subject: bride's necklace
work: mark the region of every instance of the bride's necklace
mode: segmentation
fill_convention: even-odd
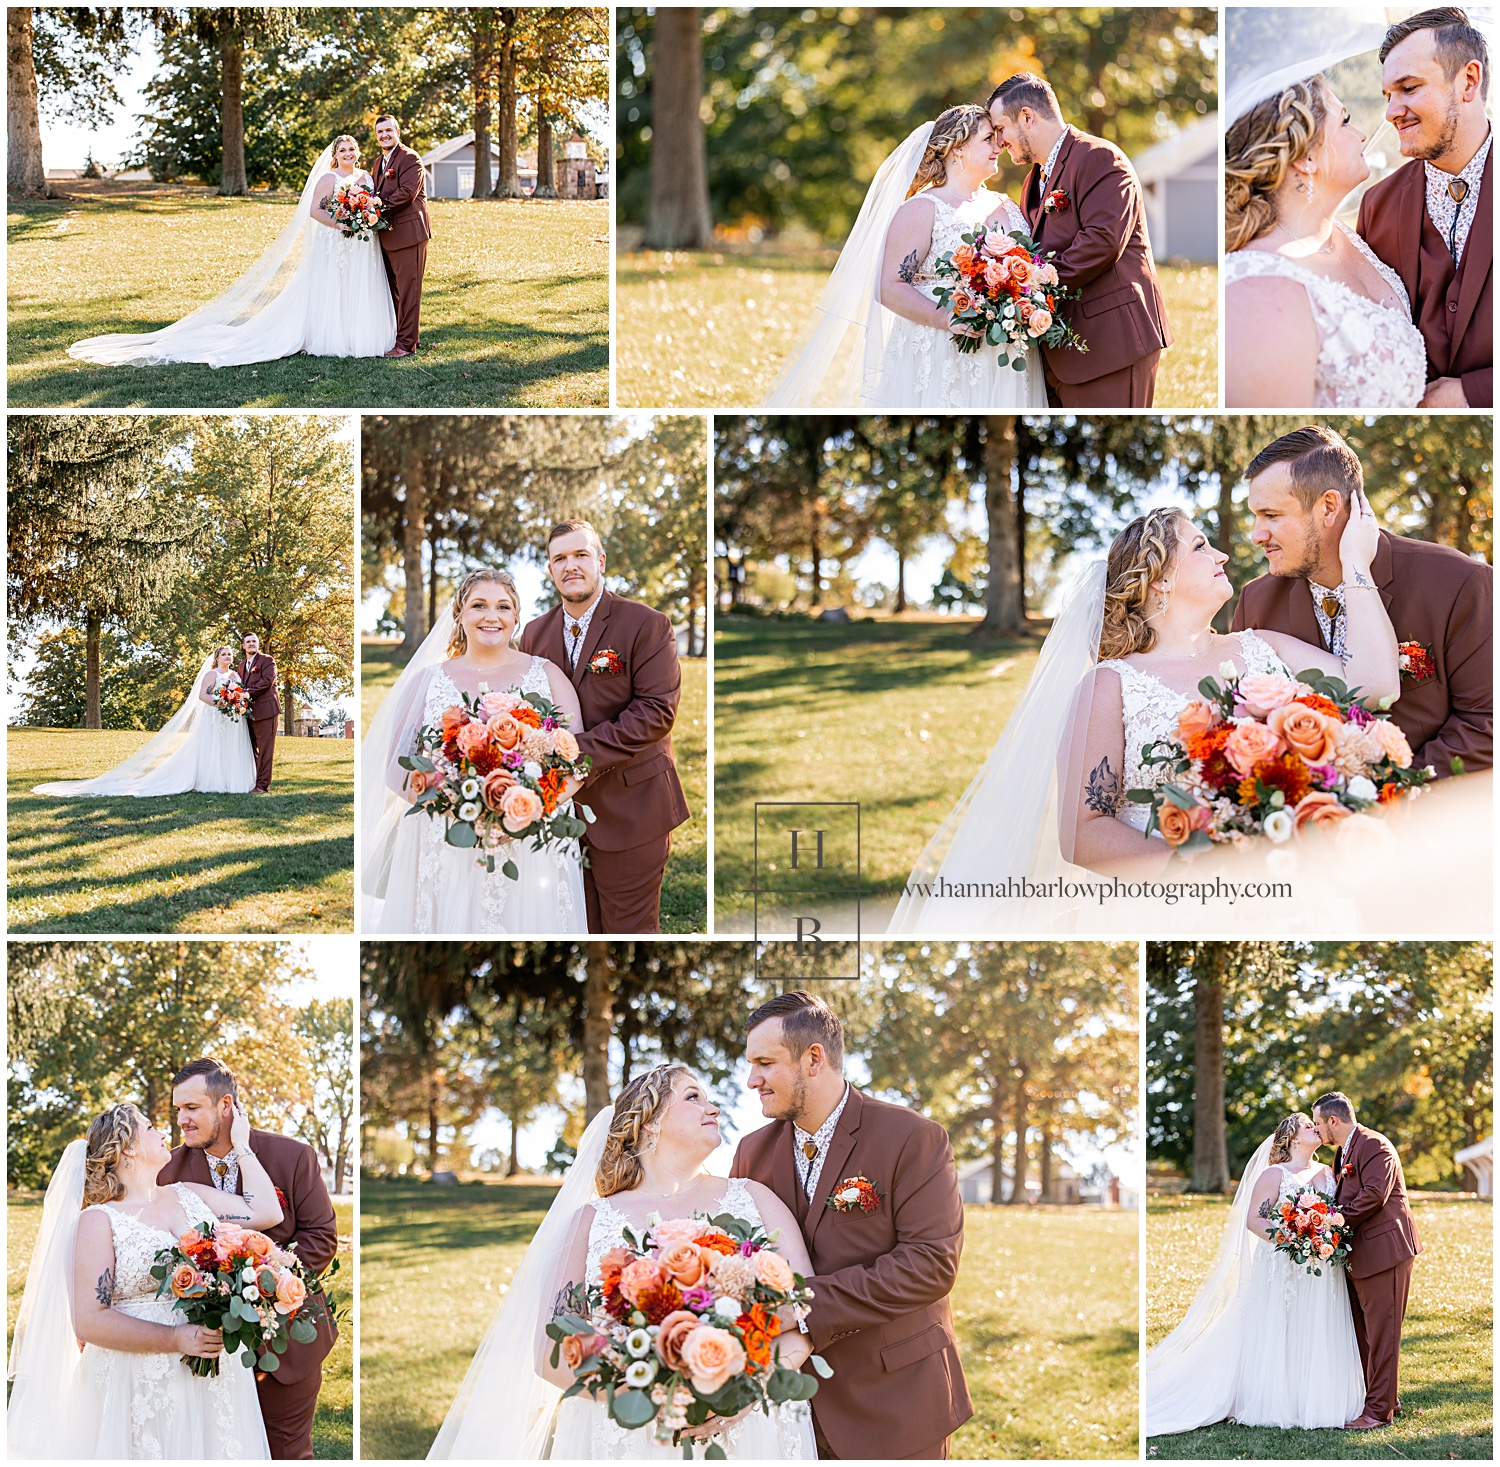
[[[1294,234],[1278,219],[1275,223],[1275,227],[1279,229],[1292,241],[1299,244],[1305,242],[1312,236],[1308,235],[1301,236]],[[1334,235],[1330,228],[1330,235],[1325,245],[1315,247],[1314,252],[1327,255],[1332,255],[1334,246]]]

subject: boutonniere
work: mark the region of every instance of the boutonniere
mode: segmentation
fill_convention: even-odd
[[[1345,1163],[1340,1169],[1339,1176],[1341,1180],[1354,1174],[1354,1169],[1352,1164]]]
[[[274,1188],[276,1197],[279,1205],[285,1214],[288,1207],[288,1199],[282,1190],[278,1187]]]
[[[1436,672],[1435,662],[1428,647],[1418,641],[1404,641],[1398,643],[1398,656],[1400,676],[1419,683],[1429,680],[1435,676]]]
[[[829,1195],[826,1205],[829,1209],[843,1213],[858,1211],[868,1214],[877,1211],[883,1198],[876,1185],[861,1175],[842,1180]]]
[[[596,675],[617,675],[623,671],[623,663],[618,653],[611,649],[603,649],[592,656],[588,664],[589,672]]]
[[[1059,188],[1053,190],[1046,194],[1043,203],[1043,213],[1050,214],[1067,212],[1071,206],[1068,196],[1064,190]]]

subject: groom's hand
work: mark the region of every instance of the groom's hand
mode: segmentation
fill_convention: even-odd
[[[1425,394],[1417,406],[1425,408],[1466,408],[1468,404],[1460,378],[1441,377],[1429,383]]]

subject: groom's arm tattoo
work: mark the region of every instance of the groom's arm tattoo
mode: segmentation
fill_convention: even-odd
[[[114,1270],[110,1268],[105,1270],[96,1281],[96,1297],[102,1307],[107,1308],[112,1306],[115,1278]]]
[[[902,261],[898,269],[899,278],[905,282],[910,283],[915,280],[920,263],[919,251],[913,250]]]
[[[1120,778],[1111,768],[1107,754],[1089,775],[1085,795],[1085,804],[1087,808],[1102,815],[1113,816],[1120,808]]]

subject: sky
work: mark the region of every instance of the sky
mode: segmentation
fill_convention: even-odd
[[[334,936],[310,936],[287,939],[288,946],[314,971],[311,981],[300,980],[287,983],[281,990],[282,999],[292,1006],[302,1007],[314,1000],[325,1002],[340,998],[355,1000],[358,989],[358,960],[356,948],[347,938]]]

